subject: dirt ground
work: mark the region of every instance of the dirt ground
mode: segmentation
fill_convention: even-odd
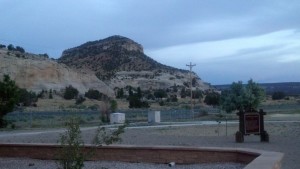
[[[245,143],[236,143],[234,134],[238,129],[238,123],[232,122],[227,125],[227,133],[225,123],[217,124],[203,125],[202,123],[184,124],[176,124],[167,126],[137,127],[127,128],[122,136],[123,141],[119,144],[134,145],[164,145],[185,146],[208,147],[225,147],[238,148],[236,147],[259,149],[271,151],[281,152],[285,154],[282,163],[282,169],[300,169],[300,163],[299,159],[300,155],[300,117],[298,114],[289,116],[276,115],[273,119],[279,118],[285,120],[277,121],[267,121],[265,124],[265,130],[270,134],[270,142],[266,143],[260,142],[259,136],[245,136]],[[64,129],[54,129],[50,130],[17,131],[4,131],[0,132],[0,143],[56,143],[59,139],[59,134],[63,133]],[[90,144],[96,129],[94,126],[89,128],[82,128],[82,136],[86,144]]]

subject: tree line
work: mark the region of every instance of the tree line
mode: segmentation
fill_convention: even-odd
[[[17,51],[21,53],[25,53],[25,49],[23,47],[17,46],[16,47],[12,44],[9,44],[7,47],[8,50],[11,51]],[[0,50],[2,48],[6,48],[6,45],[0,44]]]
[[[265,92],[259,85],[252,80],[249,80],[245,86],[242,82],[233,82],[230,88],[220,93],[215,91],[208,91],[204,92],[200,90],[193,91],[192,97],[195,98],[204,99],[204,103],[208,105],[217,106],[229,113],[238,110],[247,110],[258,107],[265,97]],[[13,111],[15,105],[18,103],[24,106],[36,106],[35,103],[40,98],[44,98],[46,94],[49,99],[53,99],[53,93],[57,92],[54,90],[49,90],[49,92],[44,90],[37,94],[18,87],[15,83],[8,75],[4,75],[2,81],[0,81],[0,126],[5,126],[6,122],[2,119],[7,113]],[[150,106],[149,100],[157,101],[163,107],[167,102],[178,102],[177,94],[178,90],[176,86],[169,89],[159,89],[142,91],[140,87],[136,88],[129,86],[122,88],[116,88],[116,99],[127,99],[129,108],[149,108]],[[86,98],[102,101],[109,101],[112,103],[114,111],[117,106],[117,102],[111,99],[106,95],[95,89],[90,89],[83,95],[79,95],[79,91],[71,85],[68,85],[63,92],[63,98],[67,100],[74,99],[76,100],[75,104],[80,104],[84,102]],[[190,97],[190,91],[189,91],[184,88],[179,92],[181,98]],[[273,99],[284,97],[282,93],[277,93]]]

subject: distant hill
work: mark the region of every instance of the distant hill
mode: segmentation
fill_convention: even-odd
[[[168,66],[161,64],[149,57],[143,53],[143,47],[139,44],[128,38],[121,36],[116,35],[100,40],[88,42],[81,45],[80,46],[65,50],[62,55],[58,60],[61,63],[63,63],[71,67],[79,69],[88,69],[96,72],[97,77],[102,80],[107,80],[113,77],[117,72],[124,71],[152,71],[160,69],[164,70],[175,71],[179,71],[178,69]],[[187,73],[187,70],[180,70],[181,71]]]
[[[85,43],[77,47],[65,50],[62,55],[58,60],[52,59],[46,54],[40,54],[40,55],[28,53],[23,50],[10,50],[4,45],[0,46],[0,79],[3,74],[8,74],[17,84],[20,87],[37,92],[44,90],[51,90],[60,91],[70,85],[78,89],[80,93],[84,93],[91,88],[99,91],[109,96],[114,97],[116,89],[131,86],[135,88],[139,87],[143,90],[168,89],[174,88],[175,84],[178,89],[189,87],[190,81],[189,71],[175,68],[161,64],[143,53],[143,47],[139,44],[128,38],[120,36],[114,36],[104,39]],[[193,80],[193,89],[208,90],[212,87],[203,81],[193,72],[191,76]]]
[[[283,82],[281,83],[264,83],[258,84],[263,88],[264,88],[267,94],[270,95],[275,92],[278,91],[284,92],[287,95],[293,96],[294,95],[300,95],[300,82]],[[225,90],[229,88],[231,84],[229,85],[212,85],[219,90]]]
[[[189,71],[179,69],[161,64],[144,54],[142,45],[126,37],[116,35],[100,40],[88,42],[76,47],[63,51],[62,57],[58,59],[58,62],[65,64],[70,67],[81,70],[86,70],[93,71],[98,78],[106,83],[113,88],[125,87],[129,85],[135,87],[140,87],[143,89],[168,88],[175,85],[180,86],[186,86],[189,82]],[[195,79],[194,87],[204,90],[210,89],[209,85],[201,80],[195,73],[192,73],[192,78]]]

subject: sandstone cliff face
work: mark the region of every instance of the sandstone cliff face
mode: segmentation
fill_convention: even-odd
[[[85,43],[77,47],[72,48],[64,51],[61,58],[58,59],[58,61],[76,69],[86,69],[94,71],[97,77],[102,80],[110,80],[117,72],[122,71],[141,71],[145,70],[150,71],[162,67],[168,67],[155,61],[143,53],[143,47],[139,44],[128,38],[120,36],[113,36],[102,40],[94,41]]]
[[[174,71],[171,73],[167,71],[119,71],[121,72],[117,72],[115,76],[110,80],[109,85],[110,87],[114,88],[116,87],[123,88],[129,85],[136,88],[139,87],[143,90],[160,89],[164,89],[169,88],[175,85],[181,87],[190,84],[190,79],[188,75],[187,77],[187,73],[186,73],[179,71]],[[197,79],[193,88],[197,88],[202,90],[206,90],[210,89],[210,86],[198,78],[198,76],[192,73],[191,78]]]
[[[139,53],[143,53],[143,49],[142,45],[139,44],[130,39],[121,36],[115,35],[102,40],[88,42],[76,47],[63,51],[62,57],[68,57],[69,55],[73,55],[71,56],[74,57],[74,54],[72,54],[74,51],[79,55],[85,53],[90,52],[89,50],[105,51],[112,49],[116,49],[116,48],[120,49],[124,49],[128,51],[138,52]]]
[[[32,57],[18,58],[12,53],[8,56],[6,51],[2,49],[0,53],[0,75],[2,80],[3,74],[9,74],[12,79],[15,80],[17,85],[22,88],[25,88],[32,91],[38,92],[42,90],[54,90],[59,91],[70,85],[78,89],[80,93],[84,93],[90,88],[99,90],[101,92],[111,96],[113,95],[113,90],[95,76],[93,73],[76,71],[62,64],[59,64],[55,61],[45,58],[37,58],[40,56]]]

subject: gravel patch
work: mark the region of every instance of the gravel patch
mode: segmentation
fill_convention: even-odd
[[[175,165],[171,167],[167,164],[163,164],[141,163],[133,163],[117,162],[101,161],[97,162],[90,161],[86,162],[85,163],[84,169],[99,169],[103,168],[112,169],[164,169],[168,168],[179,169],[241,169],[245,167],[245,165],[244,164],[234,163],[225,163],[203,164],[180,165],[175,164]],[[0,158],[0,165],[1,169],[55,169],[59,167],[57,163],[55,161],[49,160],[38,160],[28,159],[8,158]]]
[[[270,135],[270,143],[261,143],[259,136],[245,136],[245,143],[235,143],[235,133],[238,129],[238,124],[229,124],[228,126],[227,137],[226,134],[225,125],[201,125],[178,127],[147,128],[142,128],[126,129],[122,137],[123,140],[121,144],[134,145],[142,145],[149,146],[153,145],[157,146],[162,145],[180,146],[213,147],[249,148],[271,151],[280,152],[284,153],[284,157],[282,163],[282,169],[300,169],[300,145],[299,147],[300,139],[300,122],[267,122],[265,125],[265,129]],[[40,131],[34,132],[36,131],[18,131],[0,132],[0,143],[56,143],[62,130],[58,130],[57,132],[53,131],[44,133]],[[95,132],[95,128],[86,129],[86,128],[82,130],[82,136],[86,144],[90,144]],[[0,166],[2,166],[2,162],[1,160]]]

